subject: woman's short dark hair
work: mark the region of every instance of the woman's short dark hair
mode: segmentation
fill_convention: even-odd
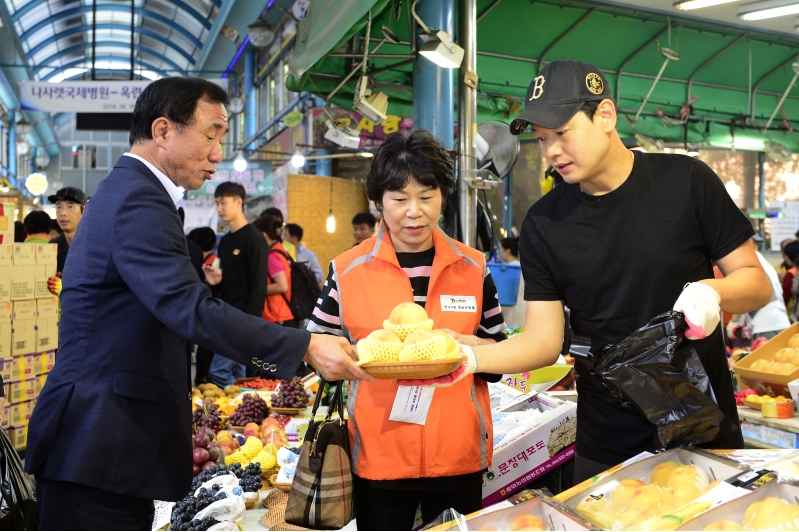
[[[440,190],[445,204],[455,187],[454,168],[452,159],[441,142],[428,131],[422,128],[413,130],[408,134],[399,131],[389,134],[377,150],[371,164],[370,170],[367,175],[366,184],[368,198],[375,202],[379,210],[382,210],[382,200],[385,191],[399,191],[405,188],[412,178],[425,186]]]
[[[187,236],[188,239],[193,241],[200,246],[201,250],[205,252],[212,251],[216,243],[216,233],[209,227],[200,227],[191,230]]]
[[[509,250],[511,254],[515,257],[519,258],[519,238],[503,238],[500,242],[502,248]]]
[[[787,258],[791,260],[795,265],[799,259],[799,241],[795,241],[790,243],[785,246],[784,252]]]
[[[215,103],[229,104],[229,98],[227,93],[223,88],[216,84],[200,78],[175,76],[159,79],[149,84],[142,92],[138,98],[132,116],[132,123],[129,139],[130,144],[152,139],[152,123],[160,117],[165,117],[179,126],[188,126],[193,119],[198,101],[205,98]]]
[[[281,237],[283,222],[272,214],[266,214],[253,221],[252,225],[261,232],[267,235],[272,241],[281,240]]]
[[[27,235],[38,234],[49,234],[51,226],[51,218],[45,211],[32,211],[24,218],[23,222]]]

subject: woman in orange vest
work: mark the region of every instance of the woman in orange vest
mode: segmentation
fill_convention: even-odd
[[[397,304],[414,301],[424,308],[438,329],[446,329],[463,345],[477,346],[505,340],[504,322],[495,287],[482,253],[451,239],[437,227],[443,207],[455,188],[452,160],[441,143],[427,131],[419,129],[407,136],[398,132],[389,135],[375,154],[366,182],[368,198],[374,200],[384,219],[377,234],[335,258],[308,329],[313,332],[348,336],[353,344],[381,326]],[[493,444],[490,404],[486,379],[499,380],[499,376],[469,374],[449,387],[427,387],[414,420],[401,411],[410,389],[391,380],[351,383],[348,408],[357,530],[384,530],[411,529],[419,506],[426,523],[450,507],[465,515],[482,508],[482,474],[491,463]],[[472,305],[473,311],[464,311],[447,303],[454,295]]]
[[[286,327],[297,328],[298,324],[289,307],[288,303],[291,299],[291,277],[290,264],[287,257],[289,256],[279,239],[282,232],[283,222],[271,214],[265,214],[253,222],[253,226],[261,232],[269,246],[268,261],[267,295],[262,316],[266,321],[280,324]]]

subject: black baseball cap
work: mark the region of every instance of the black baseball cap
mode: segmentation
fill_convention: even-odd
[[[530,84],[527,92],[524,111],[510,124],[510,132],[515,135],[522,133],[531,123],[549,129],[558,128],[568,121],[577,113],[584,103],[591,101],[599,101],[612,98],[608,82],[601,70],[592,64],[564,59],[554,61],[544,66]]]
[[[87,196],[83,191],[75,187],[64,187],[56,192],[56,194],[48,197],[49,202],[54,204],[58,201],[67,200],[83,205],[87,204]]]

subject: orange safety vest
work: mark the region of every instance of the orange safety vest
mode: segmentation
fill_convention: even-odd
[[[287,252],[280,242],[276,242],[270,249],[270,253],[274,252],[280,259],[283,264],[286,277],[288,284],[288,291],[282,294],[273,294],[266,297],[262,316],[267,322],[276,323],[295,319],[287,303],[286,299],[290,301],[292,296],[291,291],[291,274],[290,265],[286,257],[277,251]],[[267,278],[267,286],[274,284],[269,276]]]
[[[450,387],[436,388],[425,425],[388,420],[398,388],[397,380],[352,381],[348,402],[349,430],[353,472],[362,478],[378,480],[452,476],[478,472],[490,466],[493,452],[493,434],[488,386],[483,379],[470,375]],[[353,341],[360,340],[376,329],[381,329],[383,321],[399,303],[414,301],[410,280],[399,265],[387,228],[383,225],[378,234],[339,256],[333,262],[343,329]],[[436,328],[448,328],[462,334],[475,334],[481,321],[483,281],[486,269],[484,257],[480,252],[453,240],[438,230],[433,235],[435,254],[425,308]],[[470,296],[476,298],[475,312],[442,312],[441,298],[447,296]]]

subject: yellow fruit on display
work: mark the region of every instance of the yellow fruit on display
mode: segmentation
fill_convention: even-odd
[[[628,511],[633,510],[637,510],[642,514],[647,513],[652,509],[657,510],[660,504],[662,496],[662,492],[659,487],[651,484],[645,484],[635,489],[628,499],[626,508]]]
[[[637,479],[624,479],[619,482],[619,484],[610,494],[612,504],[617,507],[622,508],[626,508],[628,499],[635,491],[638,488],[644,484],[643,482]]]
[[[247,458],[239,449],[237,451],[228,456],[225,457],[225,466],[229,466],[235,463],[241,464],[247,460]]]
[[[273,468],[277,465],[277,461],[275,456],[271,454],[264,449],[257,455],[251,460],[251,463],[260,463],[262,470],[268,470]]]
[[[428,331],[433,330],[433,320],[430,320],[425,310],[419,305],[410,302],[406,302],[398,305],[393,309],[388,319],[383,321],[383,327],[395,333],[400,339],[404,341],[406,337],[415,331],[421,329]]]
[[[745,397],[747,398],[744,398],[748,401],[758,402],[760,398],[760,396],[756,394],[751,394]]]
[[[514,519],[509,526],[509,531],[547,531],[549,529],[543,520],[539,517],[535,515],[525,514]]]
[[[379,329],[369,334],[366,338],[362,339],[357,343],[358,363],[360,365],[372,362],[381,362],[386,363],[399,361],[399,353],[403,346],[402,341],[394,332],[384,329]]]
[[[775,513],[771,522],[770,527],[777,530],[799,530],[799,506],[795,504],[787,504],[787,505],[779,507]]]
[[[667,487],[671,488],[675,488],[683,486],[693,486],[702,493],[709,485],[709,479],[706,473],[701,469],[691,465],[684,465],[675,469],[671,474],[667,483]]]
[[[750,369],[752,370],[759,371],[765,371],[765,369],[769,364],[770,366],[770,361],[763,359],[761,359],[754,362],[750,365]]]
[[[799,349],[799,334],[795,334],[790,338],[788,342],[787,347],[795,349]]]
[[[247,459],[251,459],[257,455],[263,449],[263,445],[261,441],[257,438],[253,436],[249,436],[246,441],[244,445],[240,448],[240,452],[241,452],[245,455]]]
[[[232,435],[229,431],[225,430],[222,430],[217,433],[215,437],[216,441],[221,441],[225,439],[232,439]]]
[[[799,367],[799,350],[794,350],[794,354],[792,354],[788,361],[789,362],[794,365],[798,367]]]
[[[733,521],[725,519],[712,523],[703,529],[705,531],[740,531],[744,530],[741,526]]]
[[[372,340],[384,342],[395,343],[402,343],[402,340],[393,332],[389,330],[383,329],[379,329],[370,333],[366,338]]]
[[[626,511],[621,514],[618,519],[624,528],[637,528],[632,526],[653,517],[658,513],[658,506],[651,506],[649,507],[638,507]]]
[[[767,362],[763,367],[762,371],[769,373],[778,373],[782,365],[781,363],[771,362]]]
[[[447,356],[447,343],[445,338],[441,335],[434,334],[425,330],[416,330],[405,339],[403,348],[399,353],[399,361],[428,360],[444,358]]]
[[[795,371],[797,368],[797,366],[789,362],[785,362],[787,363],[783,363],[781,373],[788,375]]]
[[[456,350],[459,350],[459,346],[456,340],[451,336],[447,333],[441,330],[433,330],[432,333],[434,334],[443,336],[446,340],[446,352],[449,354]]]
[[[795,349],[791,348],[784,348],[779,350],[775,353],[773,358],[774,362],[784,363],[789,361],[790,357],[796,353]]]
[[[771,529],[773,525],[773,517],[781,507],[789,505],[786,501],[776,497],[768,497],[764,499],[751,504],[746,511],[743,520],[743,528],[751,530]]]
[[[667,488],[664,490],[662,498],[662,504],[674,509],[679,508],[689,503],[699,497],[703,492],[693,485],[679,485],[681,486]]]
[[[657,465],[652,471],[650,475],[650,483],[658,486],[662,488],[666,487],[668,479],[671,474],[680,464],[673,461],[664,461]]]

